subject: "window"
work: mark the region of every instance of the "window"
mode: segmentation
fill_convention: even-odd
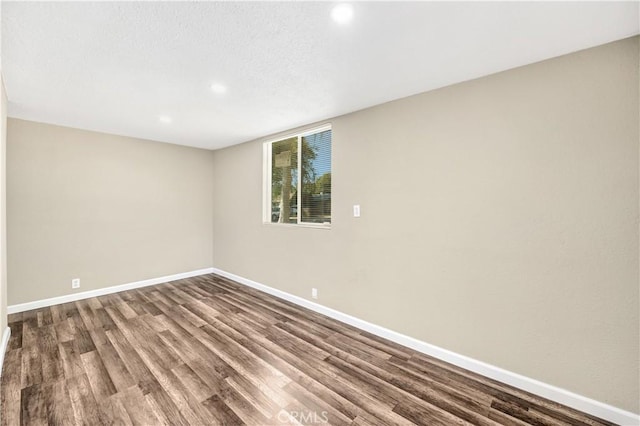
[[[265,144],[265,190],[264,223],[296,224],[314,226],[329,226],[331,221],[331,127],[324,127]]]

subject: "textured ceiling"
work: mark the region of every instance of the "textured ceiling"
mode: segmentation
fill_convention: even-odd
[[[347,26],[331,21],[332,2],[12,2],[2,1],[2,68],[9,99],[9,116],[124,135],[214,149],[360,109],[362,108],[638,34],[638,2],[614,3],[581,2],[559,3],[354,2],[354,20]],[[228,87],[226,94],[214,94],[209,87],[217,81]],[[171,116],[171,123],[159,122],[160,115]]]

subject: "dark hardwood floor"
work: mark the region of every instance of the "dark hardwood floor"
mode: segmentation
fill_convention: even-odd
[[[138,424],[142,425],[283,424],[383,425],[408,424],[445,425],[463,424],[546,425],[600,425],[606,422],[461,369],[215,275],[207,275],[12,315],[8,318],[12,331],[1,380],[1,425]]]

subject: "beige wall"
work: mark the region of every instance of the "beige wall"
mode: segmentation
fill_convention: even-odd
[[[0,72],[0,336],[4,332],[7,326],[7,237],[6,214],[6,143],[7,121],[7,98],[3,80]]]
[[[7,147],[8,255],[9,305],[16,304],[210,267],[212,256],[212,152],[204,150],[80,130],[9,118]],[[81,288],[73,291],[70,283],[73,278],[81,278]]]
[[[638,243],[639,178],[638,37],[385,104],[333,119],[333,223],[331,231],[261,224],[262,143],[255,141],[214,152],[214,266],[303,297],[309,297],[312,286],[319,288],[319,303],[450,350],[636,413],[639,409],[639,300]],[[362,218],[351,218],[351,205],[361,204]]]

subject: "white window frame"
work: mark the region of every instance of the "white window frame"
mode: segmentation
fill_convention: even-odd
[[[298,164],[300,168],[302,163],[301,156],[302,156],[301,139],[306,136],[325,131],[332,130],[332,125],[329,123],[321,126],[308,129],[301,132],[288,134],[263,142],[263,224],[273,226],[296,227],[304,227],[322,229],[331,229],[331,223],[323,223],[323,224],[307,222],[302,222],[301,218],[302,208],[301,210],[302,196],[297,196],[297,223],[275,223],[271,221],[271,209],[272,203],[271,194],[272,184],[271,177],[272,151],[271,147],[273,143],[296,137],[298,140]],[[300,186],[302,177],[299,172],[298,177],[299,181],[298,185]],[[331,215],[331,220],[333,223],[333,206],[332,204]],[[333,158],[331,162],[333,174]],[[301,194],[299,187],[297,194]],[[331,143],[333,144],[333,133]],[[333,146],[331,152],[333,157]]]

